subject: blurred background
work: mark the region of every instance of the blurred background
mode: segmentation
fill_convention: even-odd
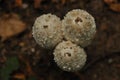
[[[57,80],[109,80],[120,80],[120,0],[0,0],[0,80]],[[87,62],[83,69],[79,71],[75,72],[67,72],[60,69],[59,68],[56,64],[53,59],[52,51],[50,51],[40,48],[40,47],[35,41],[32,36],[32,27],[36,17],[46,13],[52,13],[58,16],[62,19],[67,12],[74,9],[83,9],[89,12],[95,18],[97,27],[97,32],[93,41],[92,44],[85,48],[85,50],[88,56]]]

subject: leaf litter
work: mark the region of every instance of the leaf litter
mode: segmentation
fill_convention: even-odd
[[[19,16],[20,15],[14,14],[16,13],[13,13],[9,14],[5,14],[0,17],[0,36],[2,40],[2,41],[6,40],[11,37],[19,34],[25,30],[26,28],[26,24],[22,21],[21,20]]]
[[[104,0],[104,2],[108,5],[111,10],[116,12],[120,12],[120,2],[119,4],[118,0]]]

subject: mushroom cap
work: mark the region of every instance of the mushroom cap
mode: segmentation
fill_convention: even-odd
[[[62,40],[63,36],[63,32],[61,28],[62,28],[62,24],[61,23],[60,18],[59,18],[56,16],[49,13],[50,14],[46,14],[42,15],[36,19],[34,24],[33,27],[33,33],[32,33],[34,38],[39,45],[44,48],[50,49],[53,48]]]
[[[64,32],[64,36],[66,40],[70,40],[70,41],[79,45],[82,47],[84,47],[88,46],[91,42],[96,32],[96,27],[94,18],[87,12],[83,10],[79,9],[74,9],[76,10],[73,10],[67,13],[63,20],[62,19],[62,24]]]
[[[56,47],[53,54],[54,54],[54,59],[57,64],[62,70],[67,71],[73,72],[81,69],[85,64],[87,55],[86,54],[83,48],[80,47],[75,44],[74,44],[70,41],[64,41],[60,43],[56,46]]]

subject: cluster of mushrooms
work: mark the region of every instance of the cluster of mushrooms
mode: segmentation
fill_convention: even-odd
[[[68,12],[65,16],[63,20],[59,20],[61,19],[55,15],[51,14],[52,13],[46,14],[44,14],[39,17],[35,20],[35,22],[33,26],[33,36],[36,42],[42,47],[48,49],[54,49],[53,56],[54,54],[54,59],[57,64],[62,70],[66,71],[70,71],[72,72],[80,70],[85,64],[86,62],[87,56],[85,50],[84,52],[84,47],[88,46],[91,42],[94,37],[94,36],[96,32],[96,27],[94,18],[87,12],[83,10],[79,9],[75,9],[73,10]]]

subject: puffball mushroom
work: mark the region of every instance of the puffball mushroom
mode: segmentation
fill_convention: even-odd
[[[40,46],[44,48],[51,49],[55,47],[62,39],[63,38],[62,25],[60,20],[61,19],[56,16],[49,13],[50,14],[46,14],[42,15],[36,19],[36,20],[33,26],[33,36],[36,41]]]
[[[74,44],[70,41],[64,41],[60,43],[59,43],[56,47],[53,54],[54,54],[54,59],[57,64],[61,69],[65,71],[69,71],[73,72],[81,69],[85,64],[87,55],[86,54],[83,48],[80,47],[75,44]]]
[[[80,47],[85,47],[89,45],[91,42],[96,32],[96,27],[94,18],[87,12],[83,10],[79,9],[75,9],[67,13],[63,20],[62,19],[62,24],[64,32],[64,36],[66,40],[69,40],[76,44],[82,46]]]

